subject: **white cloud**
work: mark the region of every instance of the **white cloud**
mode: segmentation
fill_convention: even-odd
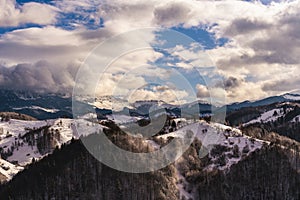
[[[180,61],[175,63],[177,67],[181,67],[186,69],[190,69],[195,67],[200,68],[212,66],[214,66],[214,65],[210,57],[203,49],[199,44],[191,43],[189,47],[185,47],[181,45],[177,45],[173,48],[167,50],[172,56],[177,57]]]
[[[208,89],[206,86],[199,84],[197,84],[196,87],[197,97],[200,98],[205,98],[210,96]]]
[[[16,26],[28,23],[43,25],[51,24],[55,23],[58,9],[52,6],[45,4],[38,3],[32,2],[26,3],[22,6],[17,4],[14,0],[0,0],[0,6],[1,10],[0,15],[0,26],[8,27],[12,26]]]
[[[189,94],[185,91],[181,90],[172,90],[174,89],[166,90],[153,91],[142,89],[136,89],[129,97],[129,102],[134,102],[138,100],[160,100],[164,101],[168,103],[176,104],[180,104],[185,103],[185,97],[189,96],[187,95]]]
[[[7,66],[14,65],[20,63],[34,63],[40,60],[48,60],[52,62],[68,63],[71,61],[76,61],[80,60],[82,61],[87,54],[91,47],[85,43],[89,42],[80,38],[79,32],[72,32],[49,26],[42,28],[31,28],[13,31],[5,34],[0,37],[0,58],[2,62],[6,63]]]
[[[198,11],[194,18],[198,20],[198,25],[215,23],[218,24],[209,29],[211,32],[215,33],[217,37],[226,37],[230,39],[229,43],[222,47],[206,51],[217,67],[215,73],[219,74],[226,79],[232,77],[238,80],[243,80],[238,87],[226,87],[229,102],[240,100],[261,98],[266,96],[293,90],[299,87],[299,76],[290,76],[293,74],[299,74],[300,70],[298,57],[296,56],[300,54],[298,41],[300,28],[298,21],[299,11],[299,1],[290,2],[274,3],[270,6],[266,6],[259,3],[252,3],[237,1],[229,1],[211,2],[205,1],[203,6],[197,5],[190,9]],[[192,19],[183,22],[186,27],[191,26]],[[185,63],[178,63],[179,67],[189,68]],[[202,8],[206,8],[206,12],[200,12]],[[276,81],[279,75],[281,81]],[[293,85],[289,79],[293,79]],[[278,84],[283,83],[284,87]]]

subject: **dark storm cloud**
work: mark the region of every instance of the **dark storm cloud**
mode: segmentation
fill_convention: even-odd
[[[230,77],[227,78],[223,81],[216,84],[217,87],[225,88],[227,90],[233,89],[241,85],[243,81],[244,80],[239,79],[235,77],[230,76]]]
[[[77,69],[76,65],[72,65],[65,67],[54,65],[45,61],[41,61],[34,64],[19,64],[13,67],[8,68],[4,66],[0,66],[0,88],[8,89],[27,90],[39,92],[50,92],[71,93],[74,83],[74,79]]]

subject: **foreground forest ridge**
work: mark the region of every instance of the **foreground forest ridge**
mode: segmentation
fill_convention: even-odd
[[[102,164],[88,153],[85,148],[79,140],[72,140],[70,144],[65,145],[40,161],[31,164],[23,171],[19,173],[9,182],[1,186],[1,197],[8,199],[117,199],[180,199],[180,191],[178,189],[178,183],[184,182],[185,191],[189,194],[191,199],[256,199],[258,195],[262,199],[298,199],[300,192],[298,185],[300,184],[299,163],[300,158],[299,155],[292,154],[292,150],[287,147],[284,148],[280,145],[293,145],[283,138],[283,144],[278,144],[266,145],[260,150],[254,152],[233,166],[227,171],[216,170],[208,171],[204,169],[209,164],[208,157],[200,159],[197,153],[201,147],[201,142],[196,139],[180,160],[178,171],[183,176],[180,180],[176,173],[176,163],[172,164],[165,168],[151,173],[137,174],[126,173],[114,170]],[[123,143],[124,141],[123,135],[116,135],[123,142],[120,145],[130,148],[145,148],[138,145],[133,147]],[[294,147],[299,151],[300,145],[297,143]],[[130,145],[138,144],[138,140]],[[291,161],[296,159],[296,164]],[[183,194],[181,199],[186,199]],[[265,137],[269,137],[268,133]]]

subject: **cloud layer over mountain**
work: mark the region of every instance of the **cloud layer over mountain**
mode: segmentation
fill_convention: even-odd
[[[23,89],[47,92],[72,92],[77,71],[93,48],[110,37],[133,29],[156,26],[169,28],[180,27],[188,31],[195,29],[202,29],[213,37],[215,44],[213,48],[193,49],[183,46],[168,49],[170,54],[175,55],[179,52],[187,56],[190,64],[202,67],[213,64],[217,67],[211,72],[202,71],[205,79],[209,79],[212,73],[221,79],[214,84],[213,91],[218,91],[219,86],[225,88],[228,102],[256,99],[271,95],[280,94],[298,89],[300,81],[300,62],[298,58],[300,51],[300,21],[300,0],[290,1],[271,2],[267,5],[257,1],[184,1],[180,0],[170,1],[123,1],[117,0],[100,2],[91,0],[79,1],[62,0],[49,4],[32,2],[20,4],[12,0],[0,0],[0,7],[6,11],[0,13],[0,84],[1,88]],[[119,72],[114,72],[106,77],[106,85],[117,84],[121,72],[131,66],[151,63],[155,66],[155,62],[164,56],[156,52],[158,56],[148,56],[143,54],[118,61]],[[207,97],[209,92],[203,83],[192,80],[192,84],[198,97]],[[188,72],[191,68],[182,59],[168,62]],[[148,33],[144,43],[151,45],[155,39],[154,33]],[[141,94],[142,90],[132,96],[147,96],[155,97],[151,90]],[[210,59],[203,57],[202,62],[194,62],[195,57],[200,58],[204,53],[208,55]],[[145,79],[144,74],[134,74],[133,79],[140,80]],[[154,77],[165,73],[160,69],[152,71]],[[226,42],[221,45],[216,42],[221,38],[227,38]],[[196,41],[202,35],[190,34]],[[107,54],[114,51],[114,45],[111,49],[107,49]],[[156,91],[158,99],[164,94]],[[173,91],[183,91],[177,88]]]

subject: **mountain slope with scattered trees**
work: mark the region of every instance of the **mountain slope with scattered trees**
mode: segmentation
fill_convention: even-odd
[[[208,156],[200,158],[198,154],[202,142],[196,139],[180,159],[174,163],[158,171],[140,174],[134,174],[117,171],[102,164],[86,151],[80,140],[72,140],[70,144],[62,145],[61,149],[56,149],[53,154],[49,155],[38,162],[34,162],[23,171],[18,174],[9,182],[0,187],[0,199],[7,199],[87,199],[91,200],[96,199],[118,200],[127,199],[180,199],[178,184],[184,182],[183,187],[191,195],[191,199],[219,200],[240,199],[272,199],[276,200],[289,199],[299,199],[300,189],[300,165],[296,164],[300,161],[299,150],[300,145],[296,141],[294,149],[289,147],[292,140],[278,136],[279,143],[273,143],[274,133],[270,133],[260,137],[269,138],[270,144],[266,144],[259,150],[253,152],[236,164],[225,170],[206,169],[210,161]],[[121,148],[138,152],[145,152],[153,150],[142,142],[141,138],[126,136],[117,126],[113,131],[112,126],[105,133]],[[260,136],[259,130],[253,130],[252,135]],[[184,179],[178,179],[177,169]],[[94,133],[86,138],[95,137]],[[293,155],[289,152],[298,152]]]
[[[175,185],[174,174],[174,167],[171,165],[155,172],[140,174],[132,174],[118,171],[110,168],[102,164],[88,153],[85,148],[79,140],[74,140],[68,145],[63,145],[61,149],[56,149],[53,154],[46,157],[39,162],[33,163],[20,173],[15,176],[12,181],[1,186],[0,199],[22,199],[26,200],[31,199],[104,199],[110,200],[117,199],[177,199],[178,193]]]

